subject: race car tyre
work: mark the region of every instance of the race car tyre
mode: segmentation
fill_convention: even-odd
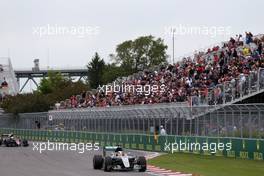
[[[22,142],[22,146],[25,147],[29,146],[28,141],[27,140],[23,140]]]
[[[2,140],[1,138],[0,140],[0,146],[1,146],[3,141]]]
[[[93,165],[94,169],[102,169],[103,163],[103,157],[100,155],[95,155],[93,158]]]
[[[133,170],[134,168],[134,163],[130,163],[130,170]]]
[[[145,172],[147,168],[147,164],[146,159],[144,156],[139,156],[138,159],[137,163],[140,167],[139,172]]]
[[[106,172],[110,172],[112,169],[112,161],[111,157],[107,156],[106,158],[105,156],[104,165],[104,171]]]
[[[16,147],[18,145],[16,143],[12,142],[10,146],[12,147]]]

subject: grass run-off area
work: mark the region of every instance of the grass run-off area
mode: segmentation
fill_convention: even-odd
[[[245,160],[239,159],[221,157],[213,156],[208,156],[192,154],[180,153],[175,153],[173,154],[168,154],[162,155],[148,161],[149,164],[163,168],[168,169],[175,171],[179,171],[185,173],[191,173],[195,176],[264,176],[264,161]]]

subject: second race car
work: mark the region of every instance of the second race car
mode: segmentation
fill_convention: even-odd
[[[9,134],[2,134],[0,138],[0,145],[2,145],[2,144],[6,146],[7,147],[16,147],[21,146],[25,147],[29,146],[28,141],[24,139],[25,140],[21,140],[19,137],[15,136],[13,136],[15,135],[11,133]]]

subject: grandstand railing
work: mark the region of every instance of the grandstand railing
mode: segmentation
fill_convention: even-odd
[[[219,84],[212,88],[208,89],[208,94],[206,95],[205,96],[203,92],[200,92],[198,96],[192,96],[191,99],[190,105],[193,106],[208,105],[231,104],[235,102],[238,102],[255,94],[260,93],[264,91],[264,68],[261,68],[257,71],[252,71],[247,75],[242,75],[241,74],[239,78],[235,78],[233,81],[227,82],[222,83],[224,84]],[[241,78],[244,77],[244,79]]]

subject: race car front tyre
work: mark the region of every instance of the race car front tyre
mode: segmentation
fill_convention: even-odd
[[[28,141],[27,140],[23,140],[22,142],[22,146],[25,147],[29,146]]]
[[[147,164],[146,159],[144,156],[139,156],[138,159],[137,163],[139,166],[140,167],[139,172],[145,172],[147,168]]]
[[[11,144],[8,142],[5,143],[6,147],[11,147]]]
[[[93,158],[93,165],[94,169],[102,169],[103,163],[103,157],[100,155],[95,155]]]
[[[112,169],[112,161],[111,157],[107,156],[106,158],[105,156],[104,165],[104,171],[106,172],[110,172]]]

